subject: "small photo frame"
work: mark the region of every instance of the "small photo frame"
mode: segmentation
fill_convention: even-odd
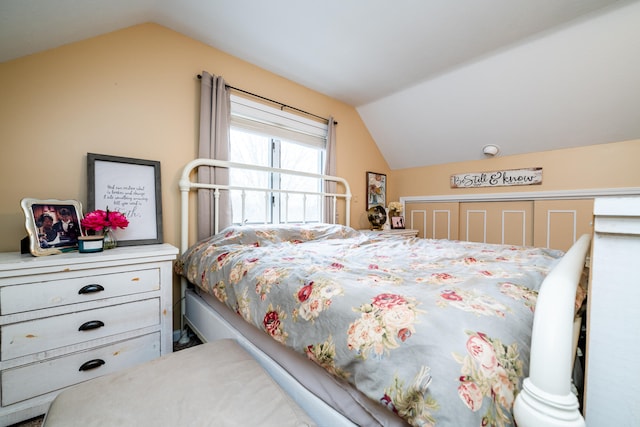
[[[89,212],[100,209],[119,212],[125,215],[130,224],[126,228],[113,230],[119,246],[126,246],[150,244],[158,244],[163,242],[160,162],[155,161],[89,153],[87,153],[87,174],[88,194],[87,206]]]
[[[391,228],[394,229],[405,229],[404,217],[402,216],[394,216],[392,217],[391,218]]]
[[[367,182],[366,197],[367,203],[366,207],[367,211],[374,206],[386,206],[386,175],[381,173],[371,172],[366,172],[366,184]]]
[[[78,249],[78,238],[83,234],[80,222],[82,218],[82,208],[80,202],[73,200],[61,200],[51,199],[41,200],[30,198],[25,198],[20,202],[25,215],[25,226],[29,236],[29,249],[32,255],[37,256],[51,255]]]

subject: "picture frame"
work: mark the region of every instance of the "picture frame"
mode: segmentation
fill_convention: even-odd
[[[402,216],[392,216],[391,219],[391,229],[405,229],[404,217]]]
[[[29,250],[33,256],[43,256],[78,250],[78,239],[83,233],[80,222],[82,218],[82,206],[79,201],[70,200],[23,198],[20,203],[25,215],[25,225],[29,238]]]
[[[385,208],[386,204],[386,189],[387,185],[386,180],[386,174],[367,171],[366,174],[366,206],[367,212],[372,207],[380,205]]]
[[[161,194],[161,170],[159,161],[148,160],[91,153],[87,153],[87,207],[89,212],[100,209],[120,212],[125,215],[130,224],[126,228],[113,230],[119,246],[127,246],[163,243],[162,209]]]

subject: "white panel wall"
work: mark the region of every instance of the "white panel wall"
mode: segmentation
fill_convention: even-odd
[[[637,335],[640,328],[640,313],[638,306],[640,297],[640,197],[623,198],[601,198],[595,200],[595,233],[592,245],[592,264],[589,297],[585,416],[588,427],[638,426],[640,422],[640,340]]]

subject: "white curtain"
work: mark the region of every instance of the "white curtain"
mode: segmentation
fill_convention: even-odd
[[[205,71],[201,76],[200,127],[198,157],[222,160],[229,160],[229,151],[230,96],[223,77],[212,75]],[[197,232],[198,240],[205,238],[214,234],[215,227],[214,220],[214,199],[212,190],[200,189],[198,193],[198,227]],[[198,181],[202,183],[208,183],[229,184],[228,170],[222,168],[200,167],[198,171]],[[231,206],[228,191],[224,190],[220,192],[219,207],[219,218],[218,231],[231,224],[232,219]]]
[[[337,172],[336,163],[336,139],[335,130],[336,124],[333,117],[329,117],[328,120],[327,139],[326,143],[324,173],[326,175],[336,176]],[[337,222],[335,217],[333,217],[333,211],[334,203],[332,198],[327,197],[325,201],[324,216],[324,223],[333,223]],[[324,191],[334,193],[336,192],[336,182],[325,182],[325,186]]]

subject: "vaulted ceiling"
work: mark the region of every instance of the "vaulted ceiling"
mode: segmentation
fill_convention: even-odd
[[[420,166],[483,158],[482,148],[486,143],[499,145],[502,156],[640,138],[640,1],[611,0],[326,0],[322,2],[283,0],[0,0],[0,62],[144,22],[156,22],[298,83],[356,107],[371,134],[392,169]]]

